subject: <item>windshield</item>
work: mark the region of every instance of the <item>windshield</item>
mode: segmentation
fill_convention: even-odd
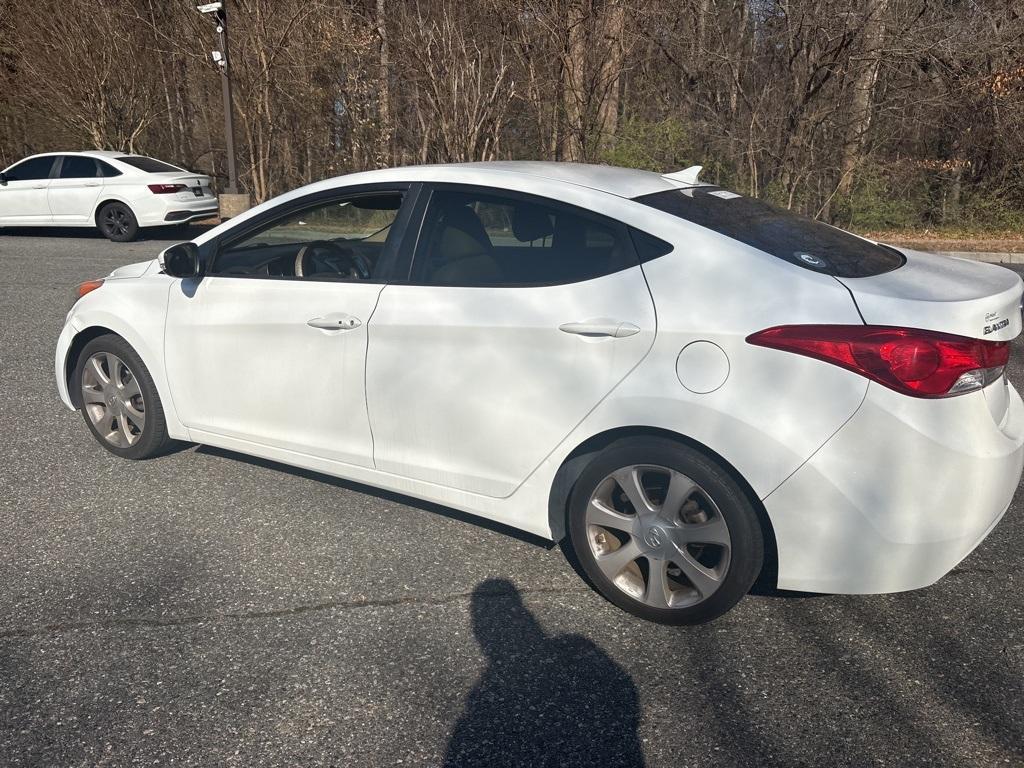
[[[881,274],[898,268],[906,261],[899,252],[886,246],[875,244],[823,223],[776,207],[757,199],[742,196],[715,186],[708,185],[655,193],[638,197],[637,201],[699,225],[802,267],[840,277],[866,277]]]

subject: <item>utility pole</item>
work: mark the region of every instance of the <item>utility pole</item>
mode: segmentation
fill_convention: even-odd
[[[229,218],[247,209],[250,205],[248,195],[239,193],[235,147],[233,104],[226,10],[224,2],[212,2],[197,6],[199,12],[212,17],[216,24],[219,42],[219,50],[212,52],[213,61],[220,67],[225,121],[225,138],[228,173],[228,185],[220,197],[221,213],[222,218]]]

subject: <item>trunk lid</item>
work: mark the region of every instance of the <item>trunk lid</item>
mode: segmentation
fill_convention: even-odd
[[[149,173],[150,176],[160,178],[161,183],[176,184],[183,184],[188,188],[186,192],[179,193],[183,199],[190,197],[200,198],[205,197],[212,198],[213,194],[210,177],[202,174],[193,174],[176,171],[170,172]]]
[[[1019,334],[1022,326],[1021,301],[1024,284],[1016,273],[997,265],[901,249],[906,258],[905,266],[871,277],[846,277],[836,278],[848,288],[865,322],[870,325],[896,326],[931,330],[991,341],[1010,341]]]

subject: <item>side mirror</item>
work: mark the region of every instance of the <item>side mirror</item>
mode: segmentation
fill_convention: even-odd
[[[8,177],[5,172],[0,172],[0,185],[6,185],[8,181]]]
[[[163,251],[158,258],[160,266],[165,273],[173,277],[182,278],[198,277],[200,273],[200,259],[198,247],[193,242],[185,242],[171,246]]]

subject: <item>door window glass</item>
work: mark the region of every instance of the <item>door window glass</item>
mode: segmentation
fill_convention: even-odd
[[[636,265],[636,259],[620,224],[571,207],[536,198],[445,190],[433,192],[427,210],[413,268],[413,280],[421,284],[476,286],[500,285],[515,286],[569,283],[591,279]]]
[[[42,180],[48,179],[55,158],[52,156],[31,158],[16,165],[6,172],[6,176],[9,181],[19,181]]]
[[[376,277],[385,244],[402,202],[401,192],[364,195],[326,202],[289,214],[245,235],[239,240],[229,244],[219,253],[209,274],[219,275],[294,278],[328,280],[370,280]]]
[[[95,177],[97,174],[96,164],[94,159],[90,157],[78,156],[64,156],[59,175],[60,179],[83,178]]]

